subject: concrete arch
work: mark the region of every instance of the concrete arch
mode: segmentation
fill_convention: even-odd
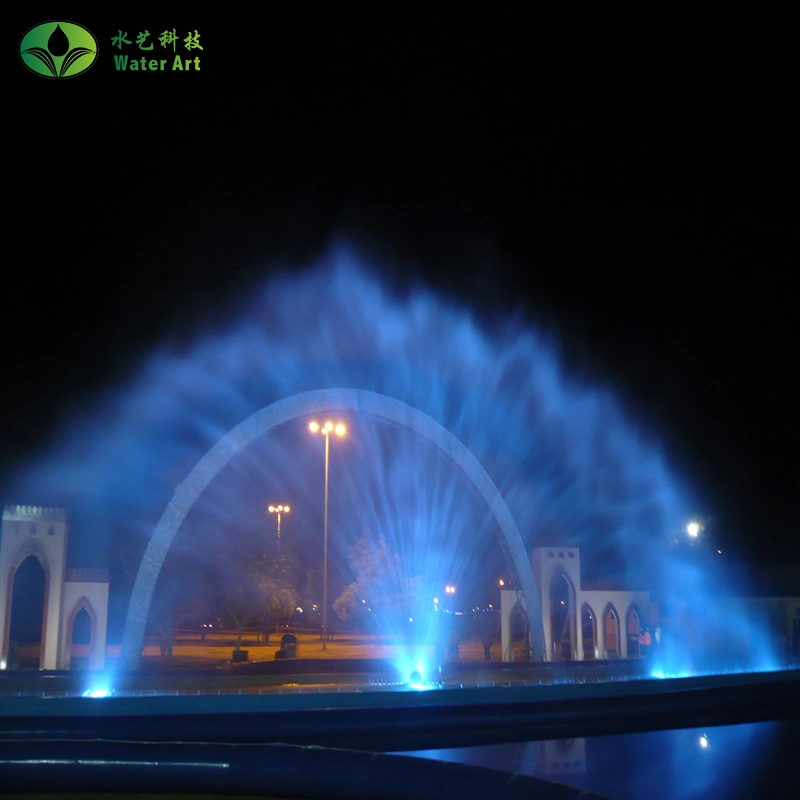
[[[256,412],[234,428],[203,456],[184,481],[178,486],[172,499],[163,513],[146,549],[134,584],[125,625],[121,656],[128,668],[137,668],[140,662],[146,623],[153,591],[164,559],[179,528],[194,503],[208,484],[232,458],[274,427],[301,417],[324,412],[353,411],[364,413],[377,419],[409,428],[434,444],[460,467],[484,498],[499,524],[500,532],[518,575],[530,623],[533,657],[537,662],[545,659],[545,645],[540,600],[529,558],[517,526],[503,498],[491,478],[472,453],[454,435],[428,415],[396,399],[371,391],[348,388],[310,390],[282,399]]]

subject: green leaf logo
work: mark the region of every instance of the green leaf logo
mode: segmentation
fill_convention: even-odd
[[[75,23],[66,21],[48,21],[34,26],[25,33],[20,42],[19,51],[22,62],[30,70],[38,75],[49,78],[71,78],[86,72],[95,63],[98,48],[96,39],[88,29]]]

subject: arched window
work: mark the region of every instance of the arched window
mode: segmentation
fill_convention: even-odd
[[[551,650],[553,660],[572,660],[574,651],[573,642],[574,621],[573,616],[572,588],[568,578],[564,573],[559,571],[553,575],[550,585],[551,615],[551,633],[552,641]]]
[[[91,668],[93,652],[96,637],[97,621],[93,607],[87,598],[83,596],[75,606],[71,615],[67,630],[69,646],[69,668],[73,670]]]
[[[605,658],[610,659],[615,659],[620,657],[619,617],[613,605],[609,604],[605,610],[603,622],[604,627],[605,649]]]
[[[528,616],[522,604],[518,602],[512,609],[510,617],[510,631],[512,639],[514,658],[514,662],[526,662],[530,660],[530,644],[529,623]]]
[[[596,620],[595,615],[588,603],[584,603],[582,607],[581,616],[581,627],[583,648],[584,660],[594,660],[596,657]]]
[[[628,609],[626,624],[628,647],[628,658],[638,658],[642,656],[640,645],[641,622],[639,612],[634,604]]]
[[[71,643],[74,645],[87,645],[91,644],[92,636],[92,623],[86,608],[81,608],[79,612],[77,613],[73,622],[73,626]]]
[[[44,655],[43,641],[47,583],[47,575],[38,558],[31,553],[22,561],[13,576],[13,581],[9,593],[11,606],[7,611],[10,617],[8,648],[8,664],[20,668],[37,669],[41,668]]]

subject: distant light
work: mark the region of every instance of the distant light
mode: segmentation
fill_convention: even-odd
[[[500,579],[499,582],[499,584],[501,587],[505,585],[505,583],[503,579]]]
[[[723,553],[722,552],[721,549],[718,549],[717,552],[719,554]]]
[[[560,603],[561,605],[565,605],[565,601],[563,600],[561,600]]]
[[[692,521],[687,526],[687,532],[690,537],[695,538],[699,535],[700,527],[699,523]]]
[[[362,599],[362,603],[365,604],[366,602],[366,600],[364,599]]]
[[[708,748],[709,744],[707,737],[703,734],[699,739],[699,743],[701,748],[705,749]]]
[[[268,509],[270,513],[274,513],[275,511],[275,507],[271,505],[268,508]]]
[[[491,609],[493,608],[493,605],[491,604],[490,603],[488,607]]]
[[[410,616],[408,621],[410,622],[413,622],[413,618],[411,617]]]
[[[439,601],[437,597],[434,597],[433,599],[433,603],[436,604],[438,604]]]
[[[320,426],[319,425],[316,421],[312,421],[309,425],[309,430],[316,433],[320,430]]]
[[[296,611],[302,613],[303,613],[303,610],[300,606],[296,607]]]
[[[324,428],[327,432],[330,432],[334,427],[333,423],[330,421],[326,421]]]
[[[7,667],[7,663],[5,659],[0,659],[0,670],[5,670]]]
[[[345,435],[346,431],[346,429],[344,425],[340,423],[335,426],[335,431],[336,435],[341,436]]]

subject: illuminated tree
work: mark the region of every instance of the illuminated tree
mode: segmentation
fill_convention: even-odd
[[[266,578],[266,587],[267,603],[265,609],[266,620],[270,626],[277,626],[288,621],[297,606],[298,594],[295,588],[295,571],[286,555],[279,555],[270,565]]]
[[[257,624],[270,627],[288,619],[296,607],[297,593],[294,588],[294,572],[285,556],[270,557],[262,553],[251,551],[232,565],[222,590],[222,605],[237,631],[235,650],[240,650],[244,632],[247,628]]]
[[[409,576],[402,558],[383,537],[374,537],[368,533],[357,540],[351,549],[347,562],[357,579],[348,585],[333,604],[333,610],[341,620],[369,619],[377,627],[378,635],[386,628],[396,631],[405,627],[402,622],[415,614],[422,582],[421,578]]]

